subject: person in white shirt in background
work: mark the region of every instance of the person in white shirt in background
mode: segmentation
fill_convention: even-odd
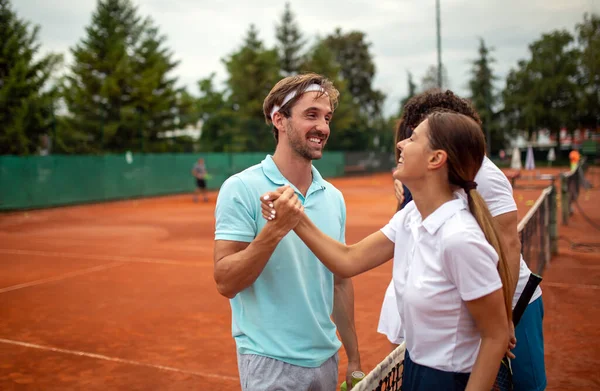
[[[476,189],[475,177],[485,157],[485,141],[480,126],[468,116],[446,112],[434,112],[415,129],[411,138],[397,143],[400,155],[394,176],[412,190],[413,201],[395,215],[385,227],[350,247],[340,243],[319,230],[296,204],[297,200],[290,187],[282,187],[261,197],[263,217],[268,220],[300,218],[294,230],[325,266],[338,276],[348,278],[376,267],[394,258],[393,277],[398,312],[403,325],[406,347],[402,385],[403,391],[448,390],[491,390],[509,341],[508,323],[511,319],[510,274],[501,241],[486,205]],[[461,188],[467,193],[466,199],[457,194]]]
[[[510,291],[513,296],[512,307],[514,308],[526,284],[531,272],[521,254],[521,245],[517,230],[518,221],[516,204],[510,182],[504,174],[489,158],[485,157],[481,167],[475,178],[480,193],[496,223],[505,245],[506,252],[513,283]],[[544,356],[543,327],[543,305],[541,288],[537,287],[517,328],[512,332],[516,337],[516,346],[511,350],[514,391],[540,391],[545,389],[547,385]],[[409,138],[414,128],[430,113],[437,110],[446,110],[466,115],[481,125],[481,121],[476,111],[468,101],[457,96],[453,92],[434,89],[412,97],[405,105],[395,130],[397,142]],[[397,308],[392,280],[385,294],[377,331],[387,336],[392,350],[402,343],[404,337]],[[394,192],[398,201],[397,211],[401,209],[411,200],[410,190],[399,181],[394,179]]]

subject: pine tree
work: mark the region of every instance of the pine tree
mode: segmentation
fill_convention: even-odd
[[[157,143],[159,133],[174,128],[177,115],[177,96],[179,92],[175,87],[176,79],[168,76],[178,63],[171,59],[172,54],[165,46],[165,37],[161,35],[150,19],[142,19],[131,0],[100,0],[92,17],[91,25],[86,28],[87,36],[73,49],[74,63],[68,76],[65,91],[65,98],[70,115],[68,121],[71,128],[84,132],[88,136],[88,151],[119,151],[130,150],[139,151],[164,150]]]
[[[426,70],[421,80],[421,84],[420,91],[423,92],[428,90],[435,89],[439,88],[438,83],[438,69],[437,65],[430,65]],[[450,89],[450,84],[447,69],[443,64],[442,66],[442,85],[441,89],[444,90]]]
[[[88,147],[90,151],[129,149],[136,143],[135,105],[132,101],[133,83],[136,76],[132,72],[131,56],[132,48],[137,44],[142,31],[142,22],[130,0],[100,0],[92,17],[91,25],[86,28],[87,35],[72,51],[74,62],[67,80],[65,99],[70,114],[69,123],[70,127],[85,133],[89,140]]]
[[[401,100],[400,104],[400,108],[398,112],[398,116],[399,118],[402,114],[402,113],[404,106],[408,101],[411,98],[417,94],[417,87],[415,83],[414,84],[413,76],[411,72],[407,72],[407,80],[408,94]]]
[[[325,39],[325,43],[332,52],[336,60],[341,65],[341,74],[343,78],[347,83],[348,89],[352,95],[354,100],[359,106],[366,123],[369,124],[375,119],[381,117],[381,109],[385,97],[380,91],[373,89],[373,82],[375,75],[375,64],[370,49],[371,44],[367,40],[366,33],[359,31],[352,31],[344,34],[341,29],[337,28],[333,34],[328,35]]]
[[[158,29],[148,20],[139,45],[136,49],[132,61],[134,78],[132,98],[136,108],[135,116],[132,120],[137,121],[142,144],[142,151],[164,150],[158,138],[161,132],[174,129],[178,125],[177,118],[179,114],[178,97],[182,91],[176,87],[177,79],[168,76],[179,63],[171,59],[172,53],[164,47],[165,37],[159,35]]]
[[[43,135],[51,135],[54,124],[53,107],[57,96],[55,87],[50,86],[51,78],[61,60],[61,56],[53,54],[48,54],[36,60],[40,47],[38,40],[39,26],[31,27],[29,23],[19,18],[12,9],[10,0],[0,0],[0,154],[16,154],[25,155],[34,153],[39,149],[40,139]]]
[[[581,47],[580,70],[578,77],[578,83],[581,88],[579,92],[579,100],[578,104],[579,118],[579,122],[585,127],[597,128],[600,124],[600,15],[596,14],[585,14],[583,21],[576,25],[577,37],[578,44]]]
[[[225,65],[229,76],[227,82],[229,96],[228,103],[235,110],[239,128],[231,137],[230,141],[235,150],[247,150],[264,151],[273,149],[273,138],[266,136],[271,133],[265,123],[262,108],[263,101],[279,78],[279,58],[275,49],[265,49],[263,44],[258,37],[258,32],[253,24],[251,25],[244,40],[242,47],[224,60]]]
[[[212,73],[208,78],[202,79],[198,82],[198,87],[200,91],[200,96],[197,101],[197,111],[202,122],[202,133],[200,141],[200,147],[202,151],[224,152],[245,151],[246,145],[239,143],[234,144],[233,141],[237,133],[239,133],[238,121],[238,117],[231,106],[227,101],[223,91],[217,91],[214,86],[215,73]]]
[[[493,83],[498,78],[492,73],[491,64],[496,60],[489,54],[493,49],[486,46],[484,40],[480,38],[480,42],[478,50],[479,58],[472,61],[471,78],[469,81],[470,98],[474,106],[481,117],[486,135],[488,154],[492,154],[492,146],[495,151],[499,149],[504,145],[503,135],[498,127],[494,124],[495,115],[493,108],[498,98],[494,91]]]
[[[281,63],[281,71],[286,76],[297,74],[302,66],[302,55],[301,51],[305,43],[301,32],[298,25],[295,20],[295,16],[291,10],[290,3],[286,1],[285,9],[281,17],[281,22],[276,28],[276,36],[278,43],[277,47]]]

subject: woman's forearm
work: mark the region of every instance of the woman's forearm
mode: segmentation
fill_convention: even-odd
[[[395,244],[378,231],[350,247],[328,236],[318,229],[306,215],[304,215],[294,230],[297,234],[323,264],[336,275],[343,278],[348,278],[354,276],[377,266],[387,261],[392,258]]]
[[[482,338],[479,352],[465,391],[491,390],[495,381],[503,356],[506,351],[507,342],[507,338]]]
[[[356,274],[351,266],[351,262],[349,258],[349,246],[337,241],[325,234],[305,215],[304,215],[294,230],[299,237],[323,264],[334,274],[344,278],[351,277]]]

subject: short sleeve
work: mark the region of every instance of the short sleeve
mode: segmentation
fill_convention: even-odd
[[[502,284],[497,268],[498,256],[493,247],[486,241],[484,236],[473,233],[468,233],[461,232],[453,235],[447,239],[443,254],[443,268],[450,281],[454,283],[461,297],[465,301],[471,301],[485,296],[501,288]]]
[[[225,240],[243,242],[251,242],[257,234],[257,226],[255,216],[255,211],[261,201],[257,198],[256,200],[250,200],[251,197],[243,181],[239,177],[234,176],[225,181],[221,187],[218,195],[215,212],[215,240]]]
[[[395,244],[396,238],[396,234],[398,230],[398,219],[397,217],[400,212],[397,212],[388,223],[382,229],[381,227],[381,232],[391,241]]]
[[[481,168],[477,174],[474,181],[478,183],[478,190],[487,205],[490,212],[493,217],[518,210],[514,200],[512,187],[506,175],[490,160],[486,156]]]
[[[390,221],[380,230],[389,240],[395,243],[398,231],[402,228],[408,215],[414,211],[415,207],[414,202],[410,202],[402,209],[394,214]]]

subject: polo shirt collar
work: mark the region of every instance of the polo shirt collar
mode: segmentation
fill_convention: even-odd
[[[461,210],[468,208],[464,199],[459,198],[446,202],[437,209],[422,222],[422,226],[427,230],[429,234],[434,235],[441,226],[449,219]]]
[[[267,155],[261,163],[262,168],[265,175],[268,179],[277,185],[282,186],[286,184],[290,184],[293,188],[294,187],[281,173],[273,160],[272,155]],[[325,187],[324,179],[316,168],[311,164],[312,178],[312,183],[310,187],[309,192],[310,193],[312,189],[324,189]]]

